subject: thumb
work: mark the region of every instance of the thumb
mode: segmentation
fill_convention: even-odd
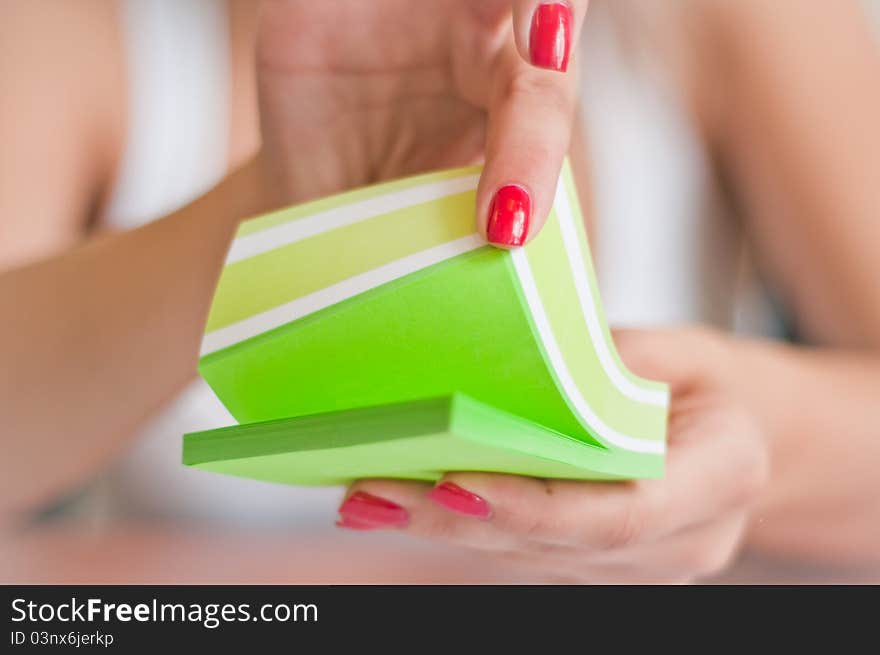
[[[696,386],[712,386],[729,368],[728,361],[729,355],[728,340],[722,333],[704,327],[683,327],[652,330],[642,330],[626,329],[613,331],[613,337],[619,355],[630,371],[638,376],[667,383],[673,396],[678,395]]]

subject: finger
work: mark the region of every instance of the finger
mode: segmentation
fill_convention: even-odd
[[[568,150],[574,118],[577,92],[575,74],[559,75],[536,68],[522,61],[512,43],[508,43],[499,54],[494,66],[489,97],[485,164],[477,193],[477,228],[491,244],[501,247],[520,247],[540,232],[551,208],[563,159]]]
[[[516,46],[519,53],[523,60],[535,66],[566,73],[574,44],[578,43],[579,34],[588,5],[588,0],[569,0],[557,2],[548,2],[540,0],[513,0],[513,22]]]
[[[356,482],[348,489],[338,510],[339,516],[337,526],[350,529],[367,531],[386,529],[406,530],[411,527],[415,511],[423,505],[425,495],[431,488],[429,484],[417,482],[393,480],[364,480]]]
[[[603,482],[588,483],[560,480],[541,480],[496,474],[450,473],[444,479],[481,498],[491,509],[490,523],[500,530],[531,541],[565,545],[576,545],[599,550],[615,550],[652,542],[689,526],[704,522],[747,503],[758,493],[767,476],[767,464],[758,431],[750,421],[736,413],[719,411],[717,416],[709,415],[682,428],[681,439],[670,448],[665,479],[615,483]]]
[[[339,511],[340,515],[339,527],[363,531],[386,530],[398,530],[415,536],[452,543],[484,551],[521,550],[525,547],[523,540],[512,534],[500,532],[488,523],[446,511],[429,497],[432,485],[423,483],[382,479],[360,480],[349,489]]]
[[[394,529],[418,537],[440,541],[481,551],[499,554],[512,552],[537,555],[549,559],[580,554],[581,549],[562,544],[551,544],[530,539],[512,532],[498,529],[480,507],[469,507],[461,501],[459,488],[450,504],[447,483],[440,482],[433,488],[426,484],[383,479],[361,480],[351,487],[340,509],[339,527],[360,530]],[[381,505],[391,503],[406,510],[406,520],[401,522],[389,520],[373,520],[368,510],[366,514],[355,506],[354,516],[349,499],[364,493]],[[446,495],[437,492],[446,489]]]
[[[525,540],[590,549],[598,549],[628,545],[630,540],[619,538],[617,531],[625,530],[626,518],[619,512],[637,491],[637,483],[589,483],[529,478],[510,475],[474,473],[448,473],[438,486],[451,485],[481,499],[491,510],[489,521],[497,529]],[[461,513],[461,509],[450,503],[442,503],[449,511]]]
[[[647,378],[667,382],[674,398],[680,395],[698,383],[704,389],[720,385],[729,366],[730,352],[729,341],[712,330],[700,327],[688,327],[652,330],[613,330],[613,337],[617,351],[624,363],[634,374]]]

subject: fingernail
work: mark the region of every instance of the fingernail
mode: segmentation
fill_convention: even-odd
[[[569,60],[572,26],[572,17],[570,8],[565,3],[550,3],[540,5],[533,14],[530,33],[530,55],[532,64],[536,66],[563,72],[567,70]]]
[[[347,498],[339,508],[340,521],[336,524],[340,527],[359,530],[379,529],[393,527],[405,527],[408,523],[408,513],[404,508],[388,500],[360,491]]]
[[[486,519],[491,516],[491,508],[485,499],[451,482],[445,482],[431,489],[428,495],[429,498],[446,509],[464,515]]]
[[[527,191],[522,187],[515,185],[507,185],[497,191],[490,205],[487,227],[487,237],[490,242],[501,245],[512,246],[521,246],[525,242],[529,228],[531,209],[531,200]]]

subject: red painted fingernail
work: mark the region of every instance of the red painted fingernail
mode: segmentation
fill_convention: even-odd
[[[347,498],[339,508],[340,521],[336,524],[340,527],[361,530],[376,529],[392,527],[405,527],[408,523],[408,513],[404,508],[388,500],[359,491]]]
[[[445,482],[431,489],[428,495],[430,499],[450,511],[465,515],[486,519],[491,516],[491,508],[485,499],[451,482]]]
[[[528,192],[522,187],[515,185],[507,185],[497,191],[490,206],[487,227],[487,237],[490,242],[501,245],[512,246],[521,246],[525,241],[528,233],[531,211],[531,200]]]
[[[572,16],[570,8],[564,3],[541,4],[536,10],[532,19],[530,35],[530,55],[532,64],[536,66],[563,72],[567,70],[569,60],[572,28]]]

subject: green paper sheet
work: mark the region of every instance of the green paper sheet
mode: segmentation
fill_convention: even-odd
[[[603,315],[571,171],[566,163],[545,229],[527,247],[509,252],[491,247],[474,231],[474,207],[479,168],[457,169],[365,188],[250,220],[242,225],[228,255],[208,319],[198,370],[241,425],[184,436],[184,463],[204,470],[290,484],[341,484],[364,476],[434,480],[448,470],[496,471],[535,476],[586,479],[658,477],[663,474],[668,388],[632,375],[618,358]]]

